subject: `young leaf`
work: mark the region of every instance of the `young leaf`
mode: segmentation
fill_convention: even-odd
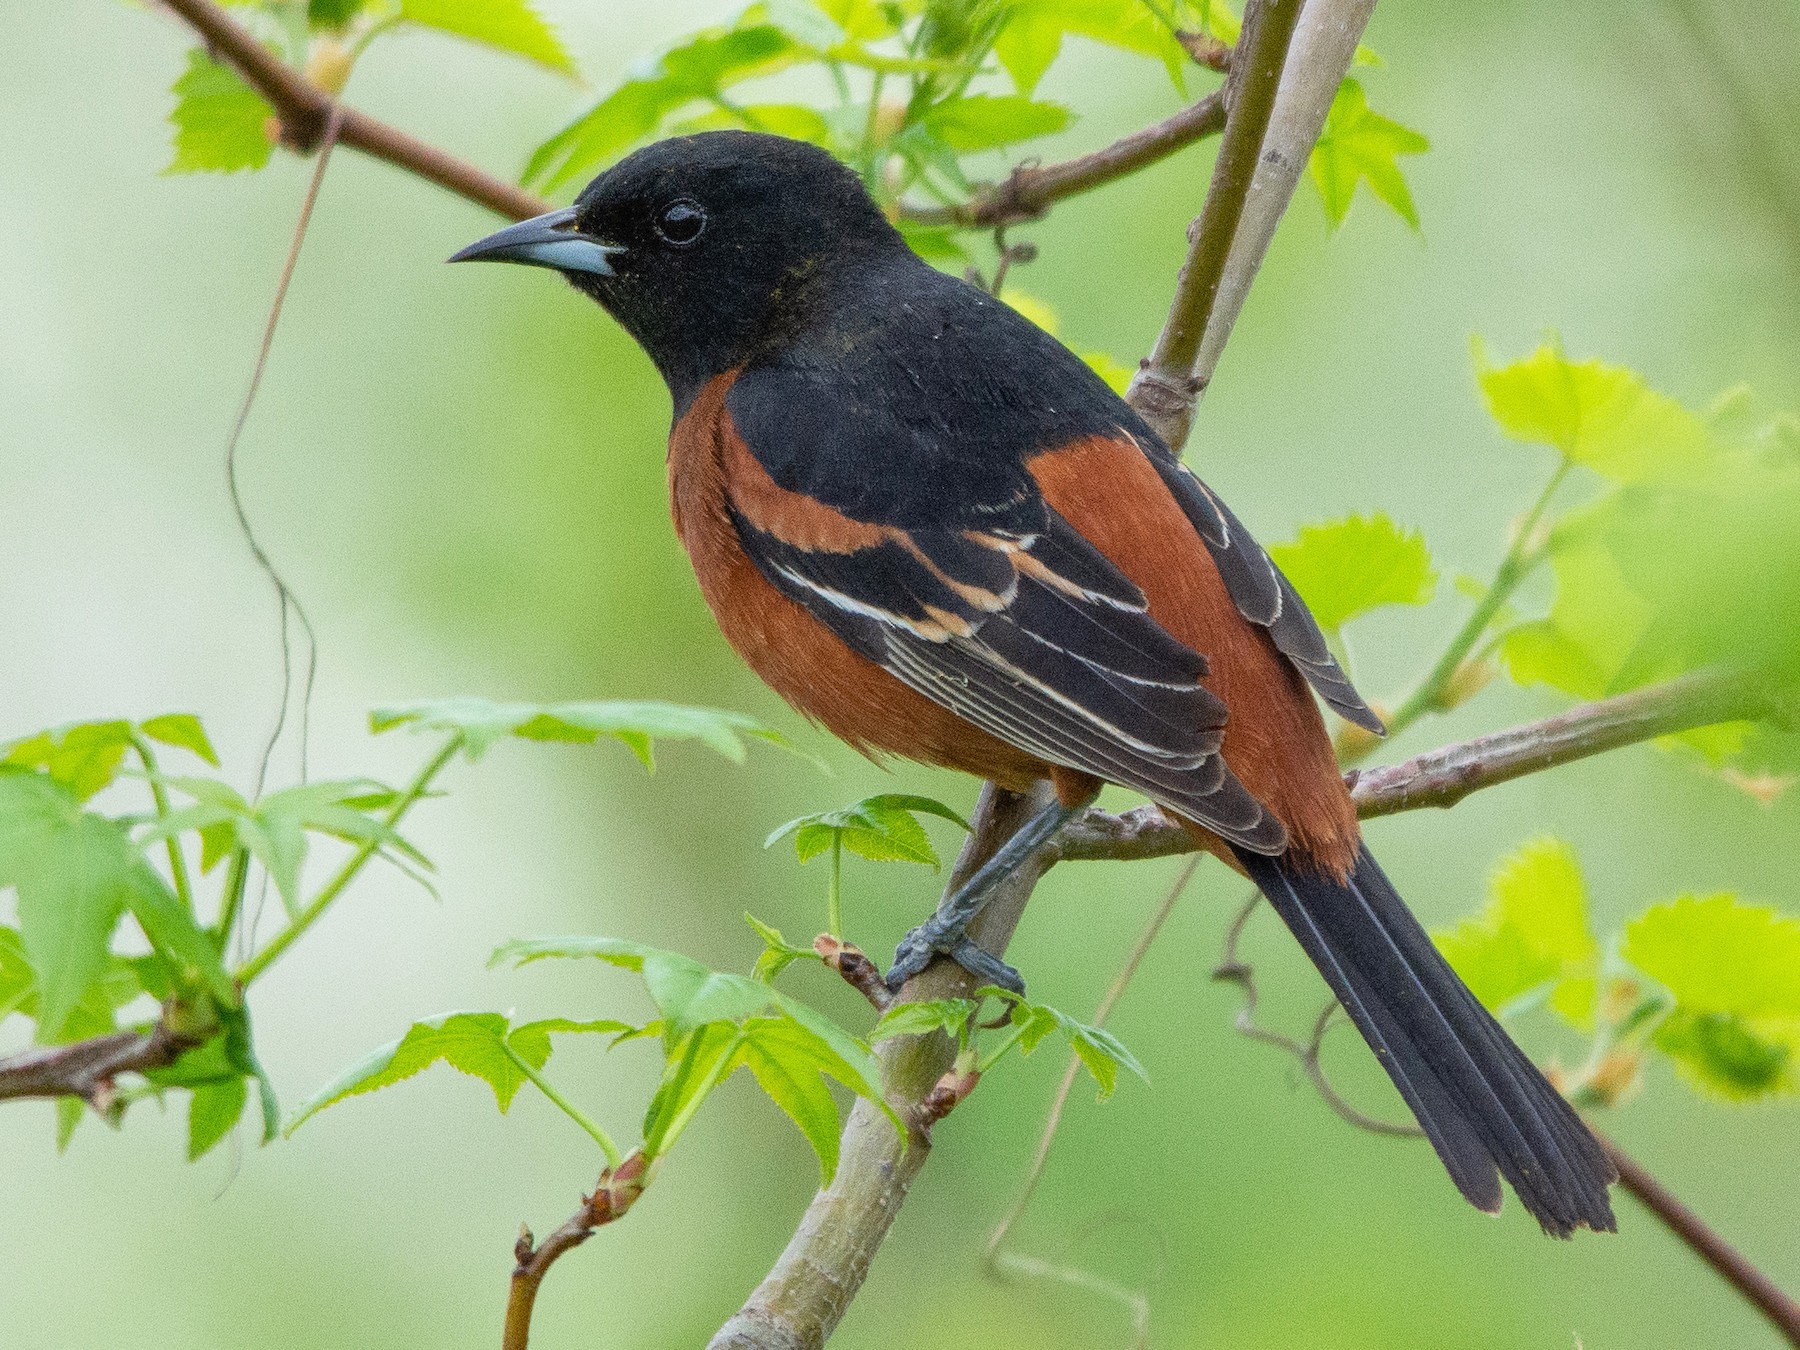
[[[1509,365],[1492,366],[1479,340],[1474,346],[1478,380],[1490,413],[1505,434],[1513,439],[1550,445],[1572,463],[1584,465],[1618,482],[1633,482],[1703,460],[1710,440],[1703,420],[1672,399],[1651,390],[1634,371],[1595,360],[1571,361],[1554,342]]]
[[[554,704],[497,703],[477,698],[459,698],[381,708],[371,713],[371,727],[376,734],[405,723],[427,731],[461,733],[466,753],[476,759],[498,740],[511,736],[529,740],[590,744],[605,736],[623,742],[648,768],[654,768],[653,745],[654,739],[697,740],[738,764],[745,759],[744,736],[785,745],[783,738],[751,717],[729,711],[656,702],[613,701]]]
[[[430,27],[524,57],[562,74],[576,76],[575,63],[557,36],[527,0],[400,0],[400,13],[404,20]]]
[[[821,1187],[828,1186],[835,1174],[839,1153],[840,1116],[823,1075],[831,1070],[814,1054],[814,1040],[791,1021],[781,1018],[753,1018],[746,1022],[737,1052],[740,1062],[749,1069],[759,1086],[794,1122],[813,1149],[820,1165]]]
[[[219,1017],[224,1029],[223,1045],[226,1061],[257,1086],[263,1125],[262,1142],[266,1144],[273,1141],[280,1132],[280,1109],[273,1085],[256,1052],[248,1006],[240,1002],[236,1007],[219,1009]]]
[[[1353,516],[1325,524],[1303,526],[1295,543],[1272,546],[1268,553],[1294,585],[1322,627],[1332,630],[1374,609],[1390,604],[1421,605],[1432,599],[1437,579],[1426,543],[1417,531],[1401,529],[1384,512],[1366,517]]]
[[[319,1091],[299,1108],[284,1130],[289,1135],[314,1114],[346,1098],[387,1087],[412,1076],[441,1060],[489,1085],[500,1110],[505,1113],[526,1076],[507,1052],[508,1017],[500,1013],[456,1013],[414,1023],[403,1037],[372,1052]],[[547,1035],[540,1043],[547,1059],[549,1044]],[[535,1040],[528,1045],[535,1052],[539,1047]],[[533,1062],[521,1047],[521,1057]],[[543,1067],[541,1059],[531,1067]]]
[[[791,835],[800,861],[804,863],[828,850],[835,838],[850,852],[872,861],[904,861],[939,867],[940,860],[915,816],[925,814],[948,820],[968,830],[968,824],[957,812],[935,799],[909,794],[881,794],[836,810],[796,818],[775,829],[764,842],[765,848]]]
[[[872,1044],[892,1037],[904,1035],[925,1035],[939,1030],[960,1043],[966,1039],[970,1018],[978,1005],[975,1000],[963,998],[949,998],[898,1004],[885,1012],[870,1033],[869,1039]]]
[[[781,932],[747,912],[742,916],[764,942],[764,950],[759,954],[753,970],[753,978],[766,984],[771,983],[788,965],[798,961],[820,959],[818,953],[809,947],[803,948],[790,945]],[[0,964],[0,1006],[4,1006],[4,966]]]
[[[1019,95],[1029,97],[1045,73],[1058,57],[1062,46],[1063,28],[1054,18],[1037,11],[1028,5],[1017,6],[995,40],[994,53],[1013,81]]]
[[[631,78],[584,115],[542,144],[532,155],[522,176],[525,183],[552,192],[581,178],[656,129],[666,117],[694,101],[714,98],[736,81],[772,72],[807,56],[807,50],[774,24],[752,23],[732,29],[707,29],[664,53],[644,74]]]
[[[0,924],[0,1023],[16,1011],[35,1018],[37,1005],[35,996],[36,978],[25,952],[18,930]]]
[[[1588,924],[1585,884],[1573,848],[1559,840],[1547,838],[1528,842],[1502,862],[1491,881],[1491,899],[1481,915],[1463,920],[1455,929],[1433,934],[1438,948],[1484,1005],[1499,1014],[1524,996],[1548,987],[1557,1011],[1579,1026],[1588,1026],[1600,947]]]
[[[668,1151],[708,1095],[733,1071],[742,1033],[730,1020],[697,1025],[670,1048],[661,1083],[648,1108],[643,1126],[644,1153],[654,1159]]]
[[[1688,896],[1654,907],[1627,925],[1622,953],[1631,964],[1663,985],[1676,1000],[1675,1010],[1656,1032],[1655,1044],[1671,1056],[1684,1074],[1699,1086],[1731,1098],[1747,1099],[1796,1090],[1795,1059],[1800,1052],[1800,921],[1767,907],[1746,904],[1725,893],[1702,898]]]
[[[1308,165],[1332,227],[1341,225],[1348,213],[1357,184],[1365,181],[1376,197],[1391,207],[1414,229],[1420,228],[1417,210],[1397,157],[1428,151],[1430,142],[1423,135],[1369,109],[1364,92],[1358,80],[1347,78],[1341,84]]]
[[[1118,1068],[1123,1067],[1148,1083],[1148,1075],[1141,1064],[1116,1036],[1101,1027],[1085,1023],[1051,1006],[1028,1003],[1007,990],[989,986],[978,991],[979,995],[998,997],[1011,1003],[1010,1021],[1020,1030],[1019,1049],[1027,1055],[1054,1029],[1065,1037],[1079,1061],[1097,1083],[1099,1099],[1105,1101],[1116,1089]]]
[[[265,167],[273,150],[273,109],[231,69],[210,59],[202,49],[188,52],[188,67],[170,89],[178,100],[169,118],[175,129],[173,155],[166,173],[205,171],[232,172]]]
[[[54,782],[67,789],[79,802],[84,802],[114,781],[131,742],[132,725],[123,719],[66,725],[8,743],[0,763],[43,771]]]
[[[163,744],[187,750],[215,768],[219,768],[220,762],[199,718],[192,714],[166,714],[151,718],[141,723],[139,728],[146,736]]]
[[[190,1162],[198,1160],[234,1128],[241,1115],[247,1099],[246,1082],[240,1075],[225,1080],[196,1087],[190,1097],[188,1113],[188,1158]]]
[[[930,132],[956,151],[964,153],[992,149],[1060,131],[1068,127],[1072,116],[1068,109],[1057,104],[1037,102],[1020,95],[975,95],[947,100],[928,109],[923,122]]]

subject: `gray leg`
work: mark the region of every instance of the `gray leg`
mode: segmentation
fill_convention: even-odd
[[[887,977],[888,987],[896,989],[922,970],[938,954],[949,956],[978,978],[1023,993],[1023,984],[1017,972],[966,938],[967,927],[984,908],[996,888],[1081,809],[1053,801],[1029,818],[962,886],[942,901],[932,917],[903,937]]]

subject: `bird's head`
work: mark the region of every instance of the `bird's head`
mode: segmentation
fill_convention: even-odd
[[[877,258],[907,249],[853,172],[813,145],[782,137],[741,131],[717,131],[663,140],[638,151],[594,179],[572,205],[498,231],[462,250],[450,261],[509,261],[554,269],[606,308],[650,354],[680,402],[704,381],[747,360],[764,344],[791,330],[828,299],[824,291]]]

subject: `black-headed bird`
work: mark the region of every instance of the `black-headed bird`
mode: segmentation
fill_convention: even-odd
[[[853,173],[820,149],[776,136],[723,131],[665,140],[633,154],[594,180],[571,206],[496,232],[456,256],[551,267],[600,304],[644,347],[674,400],[668,466],[674,525],[726,640],[793,706],[856,748],[952,767],[1017,791],[1048,778],[1056,797],[902,945],[889,979],[897,985],[942,952],[989,980],[1018,978],[963,933],[995,883],[1110,782],[1145,794],[1266,894],[1387,1070],[1464,1196],[1484,1211],[1499,1208],[1503,1175],[1548,1233],[1615,1227],[1607,1190],[1616,1173],[1589,1129],[1449,968],[1366,848],[1316,700],[1371,732],[1382,726],[1342,672],[1302,600],[1237,518],[1083,361],[1003,302],[917,258]]]

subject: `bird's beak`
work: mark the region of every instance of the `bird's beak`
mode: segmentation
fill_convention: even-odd
[[[610,256],[625,251],[623,247],[580,233],[576,223],[576,208],[570,207],[543,214],[495,232],[461,250],[447,261],[501,261],[546,267],[565,272],[583,272],[601,276],[614,276]]]

